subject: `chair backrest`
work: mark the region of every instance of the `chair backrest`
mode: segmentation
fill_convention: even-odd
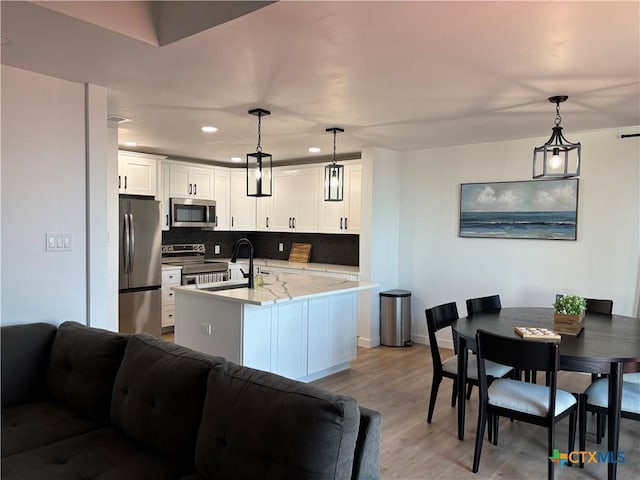
[[[454,302],[439,305],[425,310],[428,333],[434,369],[441,369],[442,364],[438,348],[436,333],[439,330],[443,328],[450,327],[453,322],[459,318],[456,303]],[[455,347],[457,342],[453,342]]]
[[[589,312],[606,314],[611,315],[613,307],[613,301],[609,299],[596,299],[586,298],[586,311]]]
[[[486,395],[488,384],[484,365],[484,361],[488,360],[505,365],[511,366],[522,371],[530,370],[543,371],[548,374],[550,391],[549,404],[549,411],[552,417],[555,409],[555,400],[557,380],[557,373],[559,365],[559,342],[544,342],[537,340],[527,340],[496,335],[480,329],[476,333],[478,365],[478,375],[481,395]]]
[[[476,313],[494,311],[500,310],[501,306],[500,295],[494,295],[469,299],[466,300],[467,314],[468,316],[472,316]]]

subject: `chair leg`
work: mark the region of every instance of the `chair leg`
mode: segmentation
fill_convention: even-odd
[[[500,417],[498,415],[494,415],[493,418],[494,422],[493,423],[493,444],[497,446],[498,442],[498,438],[499,420]]]
[[[473,390],[473,384],[469,383],[467,387],[466,400],[467,398],[467,400],[471,398],[472,388]]]
[[[428,423],[431,423],[436,401],[440,383],[441,383],[442,377],[438,376],[434,376],[432,382],[429,404],[428,409],[428,414],[427,419]]]
[[[568,448],[567,453],[574,451],[575,440],[576,424],[576,416],[579,410],[575,409],[570,415],[569,420],[569,431],[568,444]],[[569,459],[568,464],[572,466],[572,462]],[[579,403],[579,398],[578,401]]]
[[[578,398],[579,402],[579,451],[584,452],[586,448],[586,419],[587,414],[586,409],[586,394],[579,394]],[[584,460],[582,456],[580,456],[579,468],[584,468]]]
[[[480,404],[479,408],[477,429],[475,441],[474,456],[473,465],[472,470],[474,474],[478,472],[481,453],[484,436],[484,432],[487,420],[487,414],[485,405]]]
[[[454,379],[453,384],[451,402],[451,406],[454,407],[456,406],[457,394],[457,379]]]
[[[601,444],[602,438],[603,438],[606,425],[606,414],[598,412],[596,415],[597,431],[596,438],[597,444]]]
[[[493,443],[493,426],[492,428],[494,416],[491,414],[489,414],[488,419],[488,428],[487,430],[488,434],[488,438],[489,442]]]
[[[547,458],[548,466],[548,480],[553,480],[554,476],[554,464],[550,459],[553,455],[553,448],[555,437],[555,423],[552,422],[548,429],[548,460]]]

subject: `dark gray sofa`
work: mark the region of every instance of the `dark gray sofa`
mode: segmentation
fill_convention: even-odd
[[[144,334],[128,336],[67,322],[57,327],[43,323],[1,327],[2,380],[1,473],[2,479],[219,479],[379,479],[380,413],[357,406],[355,400],[272,374],[236,365],[222,358],[209,356]]]

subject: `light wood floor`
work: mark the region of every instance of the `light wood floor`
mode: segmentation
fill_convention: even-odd
[[[451,381],[444,378],[441,384],[432,425],[425,421],[432,375],[430,354],[427,346],[418,344],[407,348],[379,347],[372,349],[360,349],[351,369],[314,382],[318,386],[356,398],[360,404],[381,412],[383,419],[381,443],[381,478],[387,479],[547,479],[547,450],[546,429],[519,422],[501,421],[498,447],[485,441],[478,475],[471,473],[478,405],[476,388],[467,404],[467,417],[464,441],[458,441],[456,409],[450,407]],[[618,480],[640,479],[640,422],[622,418],[620,448],[624,453],[626,462],[618,465]],[[586,464],[584,469],[556,466],[555,479],[607,479],[606,463],[598,464]],[[560,372],[559,387],[574,392],[582,392],[591,378],[583,374]],[[606,437],[600,446],[595,443],[595,417],[589,416],[586,450],[606,450]],[[562,453],[567,451],[568,419],[564,419],[556,428],[556,446]]]

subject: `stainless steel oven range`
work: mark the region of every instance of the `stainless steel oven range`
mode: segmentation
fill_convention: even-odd
[[[229,280],[229,274],[228,263],[212,260],[205,259],[205,248],[204,244],[176,244],[172,245],[162,245],[162,263],[169,264],[182,267],[181,285],[217,282]]]

